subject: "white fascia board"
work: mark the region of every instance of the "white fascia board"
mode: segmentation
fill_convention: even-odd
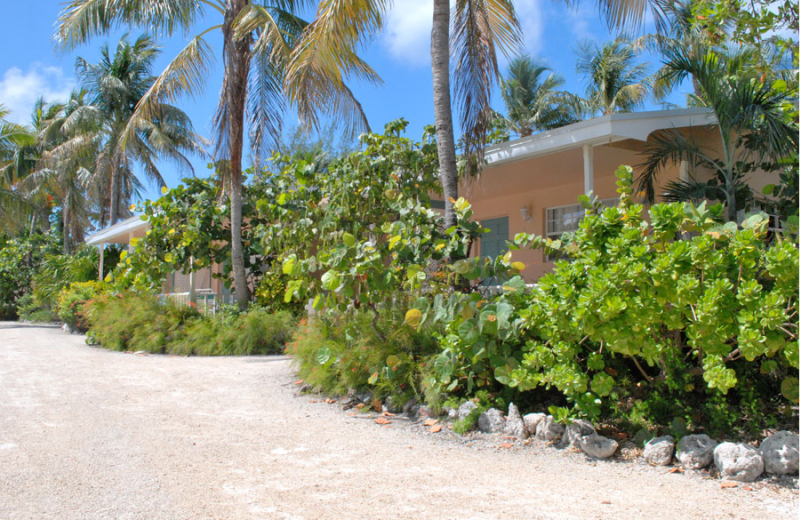
[[[110,227],[103,229],[92,235],[86,238],[85,243],[88,245],[96,245],[104,243],[127,243],[130,233],[135,232],[139,230],[149,228],[149,221],[142,220],[138,215],[129,218]]]
[[[646,141],[648,136],[656,130],[715,124],[716,120],[710,109],[702,108],[693,109],[614,114],[591,119],[524,138],[486,148],[485,156],[489,166],[581,147],[585,145],[600,145],[628,139]]]

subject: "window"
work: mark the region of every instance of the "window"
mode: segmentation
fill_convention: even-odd
[[[579,204],[570,205],[550,208],[546,209],[546,220],[545,237],[554,240],[559,240],[564,233],[578,230],[580,221],[582,220],[585,214],[584,208]],[[599,201],[602,209],[615,206],[619,203],[619,198],[607,198]],[[563,255],[546,255],[545,261],[550,263],[562,258]]]

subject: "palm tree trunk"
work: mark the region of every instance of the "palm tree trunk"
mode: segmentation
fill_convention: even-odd
[[[71,227],[70,222],[71,214],[69,206],[69,195],[67,194],[64,199],[62,211],[62,223],[63,227],[62,236],[62,246],[63,254],[68,255],[70,252],[70,231]]]
[[[242,161],[245,107],[250,59],[250,39],[234,41],[232,23],[247,4],[247,0],[228,0],[223,29],[225,41],[225,82],[226,90],[223,94],[226,98],[228,115],[227,120],[228,143],[230,156],[231,190],[231,258],[233,270],[235,295],[240,310],[245,310],[249,302],[249,295],[242,243]]]
[[[110,225],[114,225],[118,221],[119,213],[121,185],[121,177],[118,166],[112,169],[111,187],[110,208]]]
[[[457,224],[452,201],[458,199],[458,184],[457,171],[451,102],[449,62],[450,58],[449,36],[450,14],[450,5],[449,0],[434,0],[433,23],[431,37],[431,53],[432,65],[434,110],[439,166],[439,174],[444,196],[445,210],[445,229]]]

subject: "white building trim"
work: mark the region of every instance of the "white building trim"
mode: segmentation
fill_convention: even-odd
[[[663,129],[713,125],[718,122],[709,108],[692,108],[688,109],[625,113],[617,113],[591,119],[527,137],[488,147],[484,155],[489,167],[496,165],[581,147],[601,145],[631,139],[644,142],[652,132]]]

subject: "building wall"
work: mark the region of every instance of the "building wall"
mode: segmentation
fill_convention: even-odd
[[[583,165],[583,150],[579,147],[574,149],[537,157],[486,167],[480,178],[460,187],[460,191],[472,204],[475,221],[505,217],[509,219],[509,240],[513,240],[515,234],[522,232],[546,236],[546,209],[578,203],[576,198],[584,192]],[[615,171],[621,164],[634,167],[634,179],[638,178],[640,171],[636,166],[643,162],[646,143],[629,140],[594,147],[594,194],[601,199],[617,197]],[[533,282],[552,269],[554,264],[546,261],[543,252],[536,250],[512,251],[512,260],[524,262],[527,266],[523,274],[526,281]],[[715,151],[720,148],[714,130],[709,128],[683,129],[683,132]],[[669,164],[659,173],[656,192],[658,196],[669,182],[680,180],[680,164]],[[752,176],[751,185],[758,195],[765,184],[777,181],[777,174],[768,175],[763,173]],[[692,171],[696,180],[709,180],[712,176],[711,171]],[[473,249],[473,256],[480,255],[480,242]],[[529,220],[523,218],[522,208],[527,208]]]

